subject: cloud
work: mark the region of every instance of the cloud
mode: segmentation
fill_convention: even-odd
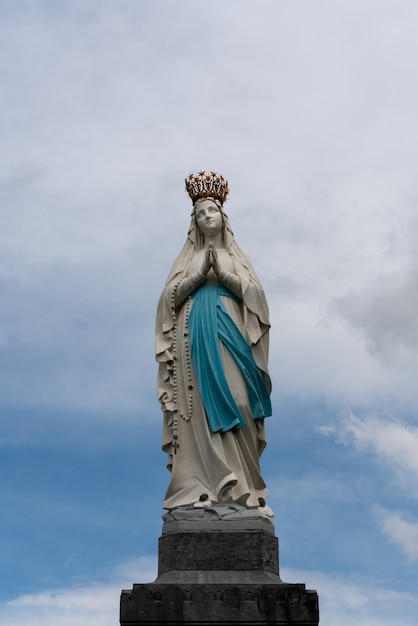
[[[410,476],[414,481],[418,476],[418,428],[410,425],[394,418],[381,418],[374,416],[360,418],[348,411],[335,426],[320,426],[319,429],[323,434],[335,436],[338,442],[348,445],[354,445],[358,450],[373,453],[382,460],[388,462],[404,476]]]
[[[417,560],[418,558],[418,523],[411,523],[402,519],[398,515],[393,515],[386,518],[383,525],[383,531],[389,538],[391,542],[401,547],[403,551],[410,561]]]
[[[118,623],[119,603],[119,598],[122,588],[131,588],[134,582],[150,582],[156,578],[156,559],[149,557],[140,558],[116,565],[100,573],[100,578],[105,578],[107,582],[96,582],[86,581],[85,585],[75,586],[70,589],[61,589],[49,590],[20,596],[7,602],[0,603],[0,621],[3,626],[84,626],[88,624],[95,626],[114,626]]]
[[[407,182],[404,176],[391,174],[385,181],[370,181],[358,180],[355,193],[363,195],[363,217],[367,224],[361,226],[361,232],[368,231],[365,239],[360,236],[352,255],[352,261],[357,264],[356,281],[340,290],[340,294],[329,299],[329,315],[345,322],[364,342],[369,354],[380,361],[386,368],[395,371],[398,367],[413,369],[415,377],[418,372],[418,321],[416,313],[418,305],[418,256],[416,250],[416,239],[418,232],[418,222],[413,208],[415,193],[411,181]]]
[[[394,365],[400,356],[405,353],[415,361],[415,370],[418,365],[418,317],[416,313],[418,309],[418,272],[412,271],[407,274],[397,274],[381,277],[372,287],[345,295],[333,301],[332,307],[336,313],[364,337],[370,353],[382,359],[389,367]]]
[[[31,159],[25,159],[11,164],[6,172],[0,180],[0,192],[2,192],[19,189],[28,185],[41,182],[45,177],[47,173],[47,168],[41,164]]]
[[[308,588],[317,590],[319,598],[321,626],[372,626],[415,626],[418,609],[418,600],[416,594],[391,589],[390,584],[372,584],[369,579],[364,579],[358,575],[346,575],[336,572],[332,575],[317,571],[306,571],[286,569],[281,572],[282,579],[288,582],[304,582]]]
[[[2,335],[44,337],[50,328],[53,341],[63,315],[65,333],[85,316],[100,317],[106,309],[109,322],[91,332],[68,332],[68,342],[57,342],[62,353],[87,343],[109,370],[100,372],[101,384],[69,367],[69,388],[83,386],[78,398],[87,397],[84,379],[96,398],[108,394],[115,371],[102,345],[143,372],[149,365],[136,365],[124,346],[110,346],[113,328],[121,322],[112,318],[113,304],[134,312],[149,346],[155,311],[139,309],[138,300],[155,299],[185,235],[190,207],[183,189],[182,179],[193,167],[215,167],[227,175],[232,185],[228,209],[238,240],[253,259],[269,290],[277,347],[274,353],[283,365],[279,373],[284,387],[296,392],[314,389],[325,395],[363,394],[397,386],[396,372],[389,384],[352,338],[352,326],[345,331],[317,327],[329,300],[348,288],[356,294],[362,278],[382,262],[381,241],[391,236],[394,201],[411,213],[415,209],[408,194],[415,182],[414,161],[407,152],[416,139],[408,119],[416,118],[411,99],[413,58],[400,44],[414,32],[404,10],[374,12],[354,3],[346,7],[314,8],[306,2],[304,11],[267,1],[259,11],[249,2],[236,2],[230,2],[216,21],[209,6],[196,15],[189,1],[176,10],[168,2],[127,4],[121,12],[110,3],[94,1],[87,8],[81,3],[64,3],[53,9],[46,3],[26,3],[26,12],[6,12],[2,57],[14,59],[2,85],[6,144],[0,158],[1,180],[9,182],[2,205],[1,270],[6,280],[20,280],[19,289],[5,291],[11,313],[1,319]],[[61,306],[47,312],[49,293],[61,294]],[[380,343],[391,348],[389,333],[382,321]],[[344,313],[362,321],[362,313],[345,304]],[[126,335],[136,332],[134,314],[126,326]],[[352,36],[356,29],[361,44],[353,51]],[[80,365],[88,359],[83,352],[74,358]],[[61,284],[70,272],[70,292]],[[353,369],[366,371],[367,375],[349,376]],[[395,148],[400,136],[403,159]],[[97,306],[83,307],[96,296]],[[20,294],[29,291],[31,303]],[[39,330],[39,316],[46,320]],[[313,28],[322,34],[313,38]],[[204,23],[205,37],[199,35]]]
[[[411,495],[418,499],[417,481],[418,477],[418,428],[392,417],[381,417],[371,416],[359,418],[350,412],[343,415],[336,425],[319,426],[318,430],[326,435],[333,435],[338,442],[348,446],[353,446],[362,453],[372,453],[380,462],[380,466],[388,478],[383,478],[384,483],[396,481],[397,499],[402,493],[406,496],[409,515],[413,515],[410,499]],[[377,517],[377,522],[381,530],[390,540],[394,544],[401,548],[409,561],[415,561],[418,557],[418,523],[409,521],[392,512],[388,513],[387,509],[378,504],[373,504],[374,513]],[[378,502],[380,498],[387,498],[387,502],[393,505],[394,501],[394,493],[385,495],[383,490],[376,489],[371,498],[370,502]]]

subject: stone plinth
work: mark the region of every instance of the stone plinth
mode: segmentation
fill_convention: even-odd
[[[197,512],[192,510],[188,520],[186,511],[177,512],[167,515],[159,545],[159,566],[158,577],[155,582],[146,584],[134,584],[133,589],[122,591],[120,609],[120,626],[148,626],[157,624],[175,626],[182,624],[207,626],[216,624],[251,625],[270,625],[317,626],[319,620],[317,592],[306,590],[304,584],[283,583],[279,577],[278,541],[274,534],[274,526],[266,516],[253,512],[248,516],[212,517],[210,511]]]

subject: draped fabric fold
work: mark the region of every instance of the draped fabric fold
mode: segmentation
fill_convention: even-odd
[[[227,381],[219,346],[219,338],[233,358],[241,373],[246,384],[253,418],[263,418],[271,415],[271,405],[268,391],[258,369],[247,342],[229,315],[222,301],[222,295],[239,301],[229,290],[220,285],[204,285],[190,296],[194,301],[188,322],[189,335],[191,347],[191,359],[211,432],[224,432],[245,426],[245,421],[233,397]]]
[[[156,358],[158,362],[158,395],[163,413],[163,449],[167,454],[167,465],[171,475],[164,501],[164,508],[169,509],[196,504],[206,497],[212,502],[232,500],[250,507],[259,507],[259,500],[267,498],[268,492],[261,473],[259,460],[266,444],[264,418],[271,414],[269,395],[271,388],[268,365],[269,313],[264,291],[250,260],[236,242],[226,214],[222,209],[223,225],[222,238],[224,246],[217,251],[221,268],[237,277],[240,287],[241,300],[224,288],[212,270],[208,273],[205,284],[182,302],[176,299],[177,289],[195,273],[201,270],[206,248],[204,238],[199,229],[193,211],[186,241],[171,269],[158,304],[156,323]]]

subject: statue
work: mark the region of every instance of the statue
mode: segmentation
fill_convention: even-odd
[[[269,325],[268,307],[263,289],[249,259],[237,244],[223,208],[228,192],[228,182],[220,174],[200,172],[186,178],[186,188],[194,204],[186,241],[170,272],[158,304],[156,327],[156,358],[159,364],[158,379],[158,394],[164,416],[163,449],[167,454],[171,478],[163,506],[170,511],[179,507],[209,507],[231,503],[247,509],[255,509],[267,515],[274,514],[265,504],[267,489],[261,474],[259,459],[266,445],[264,418],[271,415],[270,391],[271,387],[267,364]]]

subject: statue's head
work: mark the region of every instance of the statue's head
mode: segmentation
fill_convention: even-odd
[[[214,237],[221,231],[224,225],[224,215],[222,209],[222,204],[217,200],[210,197],[198,199],[194,206],[194,216],[197,227],[202,234],[209,237]]]
[[[207,173],[204,171],[200,171],[196,174],[190,174],[185,181],[186,185],[186,189],[193,203],[193,208],[191,224],[189,229],[188,238],[194,245],[198,249],[203,247],[206,235],[210,237],[215,236],[222,228],[224,244],[228,247],[233,239],[233,234],[229,225],[228,218],[224,211],[223,206],[229,192],[228,183],[224,177],[213,171]]]

